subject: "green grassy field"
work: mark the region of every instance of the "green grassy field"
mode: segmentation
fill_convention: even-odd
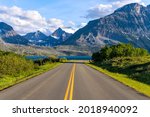
[[[146,95],[150,97],[150,56],[145,56],[141,57],[119,57],[104,61],[101,63],[96,63],[86,64],[93,68],[101,72],[102,72],[107,75],[132,88],[133,88],[141,93]]]
[[[116,73],[126,74],[129,78],[146,84],[150,85],[150,56],[145,56],[141,57],[119,57],[104,61],[100,63],[96,63],[95,65],[99,66],[104,69],[106,69],[111,72]]]
[[[107,46],[103,47],[102,49],[92,55],[92,63],[87,65],[99,71],[104,73],[113,78],[123,83],[128,86],[133,88],[138,91],[148,96],[150,96],[150,55],[148,51],[143,48],[137,48],[130,44],[125,44],[121,43],[117,45]]]
[[[16,76],[5,75],[0,78],[0,90],[2,90],[9,87],[19,83],[26,80],[30,79],[41,74],[54,68],[59,66],[60,65],[62,64],[60,63],[47,63],[44,65],[40,66],[35,69],[34,69],[28,73],[24,73]]]
[[[57,58],[51,57],[42,60],[38,60],[34,61],[26,59],[24,56],[20,55],[10,52],[8,52],[0,51],[0,90],[2,90],[6,88],[16,84],[23,81],[31,78],[47,71],[56,67],[61,64]]]

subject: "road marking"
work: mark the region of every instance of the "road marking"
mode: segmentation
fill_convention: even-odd
[[[74,80],[75,70],[75,66],[74,64],[74,69],[72,75],[72,83],[71,87],[70,91],[71,89],[70,94],[70,98],[68,99],[73,100],[73,96],[74,86]]]
[[[73,64],[73,66],[71,72],[70,77],[67,88],[65,95],[64,100],[73,100],[73,96],[74,86],[74,80],[75,72],[76,64]],[[69,94],[70,94],[70,95],[69,96]]]
[[[72,74],[73,70],[72,68],[70,77],[69,81],[65,95],[64,100],[67,100],[68,98],[69,91],[72,79]]]

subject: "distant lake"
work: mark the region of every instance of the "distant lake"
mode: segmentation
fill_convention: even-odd
[[[93,58],[90,56],[58,56],[58,58],[66,58],[68,60],[91,60]]]
[[[48,58],[47,56],[39,56],[36,55],[32,56],[27,56],[25,57],[26,59],[35,61],[38,60],[42,60]]]
[[[58,58],[66,58],[68,60],[90,60],[93,58],[90,56],[58,56]],[[29,60],[34,60],[32,61],[41,60],[49,57],[45,56],[39,56],[35,55],[33,56],[26,56],[25,58]]]

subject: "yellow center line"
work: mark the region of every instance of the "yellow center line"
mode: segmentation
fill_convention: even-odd
[[[72,77],[73,69],[72,69],[69,81],[67,89],[65,95],[64,100],[67,100],[68,98],[69,91],[72,79]]]
[[[73,100],[73,96],[74,84],[74,80],[75,68],[75,63],[74,66],[72,77],[72,83],[71,87],[70,91],[71,89],[70,94],[70,98],[68,99]]]
[[[72,69],[71,72],[69,81],[65,95],[64,100],[69,100],[67,99],[72,100],[73,100],[73,96],[74,86],[74,81],[75,69],[76,65],[74,64]],[[70,91],[71,92],[69,92],[69,91]],[[70,96],[69,94],[70,93]]]

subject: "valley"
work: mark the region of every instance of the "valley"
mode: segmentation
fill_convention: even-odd
[[[145,6],[138,3],[130,3],[132,4],[127,4],[117,9],[113,12],[105,16],[90,20],[86,25],[76,27],[74,34],[64,29],[75,29],[72,27],[61,25],[57,28],[53,25],[47,24],[52,22],[50,19],[43,24],[47,29],[43,30],[39,28],[30,33],[25,30],[26,34],[22,34],[16,31],[16,26],[14,27],[2,20],[0,20],[0,91],[0,99],[13,100],[19,99],[26,100],[40,100],[44,99],[53,100],[123,100],[149,100],[150,92],[150,5]],[[55,25],[64,22],[60,20],[53,19]],[[45,33],[44,30],[48,30],[49,34]],[[74,22],[68,22],[74,26]],[[45,17],[40,19],[45,21]],[[25,17],[18,17],[22,19]]]
[[[101,18],[95,20],[89,21],[89,23],[85,26],[76,31],[74,34],[69,33],[60,28],[57,29],[49,35],[48,36],[38,30],[37,32],[32,32],[22,36],[22,35],[17,34],[17,32],[9,25],[3,22],[0,22],[0,35],[1,39],[0,40],[4,41],[6,43],[18,45],[22,45],[33,48],[39,48],[47,53],[47,48],[52,48],[54,54],[56,53],[61,55],[62,54],[66,54],[68,55],[72,53],[76,55],[90,55],[106,45],[115,45],[119,43],[130,43],[136,47],[144,48],[150,51],[150,33],[149,29],[150,25],[150,10],[149,6],[144,6],[137,3],[132,3],[124,6],[116,10],[111,14]]]

